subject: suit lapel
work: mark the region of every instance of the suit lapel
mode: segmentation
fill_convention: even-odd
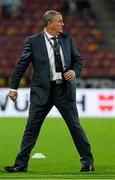
[[[43,30],[39,35],[37,39],[36,38],[37,42],[37,46],[39,50],[41,57],[43,57],[44,60],[49,60],[47,49],[45,40]]]
[[[60,34],[59,39],[60,45],[61,45],[64,57],[66,69],[69,65],[69,63],[67,55],[67,50],[68,52],[67,48],[67,44],[66,39],[62,36]]]

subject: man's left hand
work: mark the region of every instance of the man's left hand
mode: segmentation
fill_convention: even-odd
[[[75,72],[73,70],[69,70],[63,74],[64,78],[69,81],[74,79],[75,77]]]

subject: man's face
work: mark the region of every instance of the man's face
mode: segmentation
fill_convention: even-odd
[[[61,15],[56,15],[53,20],[54,21],[50,22],[50,27],[53,32],[57,35],[58,35],[63,32],[63,28],[64,24],[63,19]]]

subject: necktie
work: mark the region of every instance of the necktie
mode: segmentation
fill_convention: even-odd
[[[52,38],[51,38],[54,42],[52,46],[53,47],[54,55],[55,64],[56,72],[62,72],[63,70],[63,68],[60,54],[59,49],[59,42],[58,44],[57,39],[58,38],[54,37]]]

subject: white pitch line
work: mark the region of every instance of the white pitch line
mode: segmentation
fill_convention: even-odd
[[[25,174],[21,175],[20,173],[20,176],[19,175],[18,173],[18,178],[19,177],[27,177],[27,176],[31,177],[34,176],[32,177],[41,176],[50,176],[54,177],[55,176],[59,177],[62,176],[62,177],[69,176],[74,176],[72,177],[76,176],[80,176],[78,177],[83,176],[93,176],[94,177],[95,176],[100,177],[104,176],[105,177],[115,177],[115,175],[109,174],[99,174],[101,175],[97,174],[98,175],[90,173],[84,174],[85,173],[81,174],[74,174],[76,175],[72,174],[34,174],[32,175],[28,173],[28,174],[23,175]],[[15,177],[16,179],[17,176],[12,176],[8,175],[6,176],[2,175],[4,176],[0,176],[0,178],[3,177],[1,178],[5,177],[9,177],[10,178]]]

